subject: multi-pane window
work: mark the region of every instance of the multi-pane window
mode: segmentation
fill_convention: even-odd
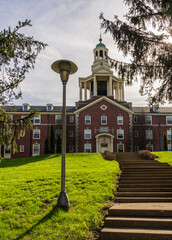
[[[40,124],[40,116],[36,116],[35,118],[34,116],[34,124]]]
[[[124,152],[124,144],[120,144],[122,143],[118,144],[117,145],[117,152]]]
[[[22,130],[20,132],[20,137],[24,137],[25,136],[25,132],[26,131]]]
[[[166,120],[167,125],[172,125],[172,116],[168,116],[167,115]]]
[[[90,143],[86,143],[85,145],[84,143],[84,152],[89,153],[91,152],[91,144]]]
[[[152,125],[152,116],[145,116],[145,121],[146,125]]]
[[[153,139],[153,131],[151,129],[147,129],[149,130],[146,130],[146,139]]]
[[[123,125],[123,116],[117,116],[117,124],[119,125]]]
[[[4,153],[6,154],[10,154],[11,152],[11,145],[9,146],[8,147],[5,143],[5,148]]]
[[[34,155],[39,155],[40,153],[40,144],[35,143],[34,145],[33,143],[33,155],[36,156]]]
[[[134,137],[139,137],[139,133],[136,129],[134,132]]]
[[[20,145],[20,152],[24,152],[24,145]]]
[[[71,130],[70,129],[69,134],[70,137],[74,137],[74,132],[75,131]]]
[[[172,140],[172,130],[170,129],[171,130],[167,130],[167,138],[168,140]]]
[[[58,139],[58,136],[61,136],[62,132],[62,129],[56,129],[55,132],[55,139]]]
[[[69,151],[70,153],[74,152],[74,145],[69,145]]]
[[[51,112],[50,111],[52,110],[52,106],[50,105],[47,106],[47,111]]]
[[[91,124],[91,116],[85,116],[85,124]]]
[[[91,129],[85,129],[84,132],[84,138],[87,139],[91,139]]]
[[[138,116],[134,116],[134,123],[138,123]]]
[[[117,139],[124,139],[124,130],[122,129],[118,129],[117,132]]]
[[[101,116],[101,123],[102,125],[106,125],[107,123],[107,116]]]
[[[148,150],[152,152],[153,150],[153,145],[149,144],[146,145],[146,150]]]
[[[23,107],[23,111],[27,111],[28,109],[28,105],[24,105]]]
[[[55,115],[55,123],[57,124],[61,124],[62,122],[62,115]]]
[[[135,152],[138,152],[139,150],[139,146],[136,145],[135,148]]]
[[[168,144],[168,151],[172,151],[172,145],[170,144]]]
[[[33,132],[33,139],[40,139],[40,129],[34,129]]]
[[[71,122],[69,123],[74,123],[74,116],[70,116],[69,121]]]

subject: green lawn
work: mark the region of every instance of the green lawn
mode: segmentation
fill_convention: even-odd
[[[60,191],[61,167],[61,156],[57,155],[46,156],[42,156],[20,159],[9,159],[0,164],[0,239],[4,240],[19,239],[39,240],[40,239],[47,240],[52,239],[59,240],[94,239],[94,234],[100,227],[103,222],[103,216],[100,211],[106,206],[105,201],[113,198],[113,194],[116,187],[114,183],[119,173],[119,167],[117,162],[104,160],[100,154],[87,154],[81,153],[79,154],[67,154],[66,161],[66,189],[71,205],[69,212],[63,212],[62,210],[52,211],[53,205],[56,204],[58,195]]]
[[[153,152],[153,154],[154,154],[159,157],[156,159],[154,160],[156,160],[163,163],[169,163],[167,164],[172,165],[172,152],[166,151],[162,151],[164,152]]]

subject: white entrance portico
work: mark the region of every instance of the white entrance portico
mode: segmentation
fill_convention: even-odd
[[[107,151],[113,152],[113,144],[114,136],[108,133],[102,133],[97,135],[96,136],[96,152],[104,153],[104,151],[109,150]]]

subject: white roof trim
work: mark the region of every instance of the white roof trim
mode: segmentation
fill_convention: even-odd
[[[94,105],[103,100],[105,100],[115,106],[130,114],[134,114],[134,112],[119,104],[113,101],[105,96],[102,96],[102,97],[98,99],[83,107],[82,107],[74,112],[74,114],[81,113],[79,112],[83,111],[88,108]]]

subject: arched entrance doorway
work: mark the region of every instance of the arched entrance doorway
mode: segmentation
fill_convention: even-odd
[[[104,133],[96,135],[96,152],[104,153],[104,151],[109,150],[107,151],[113,152],[113,142],[114,136],[110,134],[106,133]]]

